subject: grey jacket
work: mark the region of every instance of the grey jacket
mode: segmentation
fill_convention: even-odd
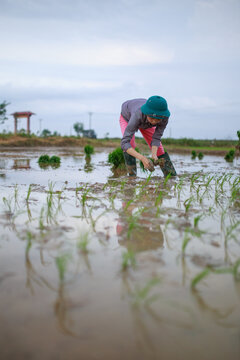
[[[156,126],[156,128],[152,138],[151,146],[155,146],[159,147],[161,138],[163,134],[164,130],[168,123],[168,119],[162,120],[159,124],[155,125],[150,124],[147,120],[147,116],[141,112],[141,106],[146,103],[147,99],[143,99],[139,98],[139,99],[128,100],[122,104],[121,113],[123,117],[128,123],[121,141],[121,147],[124,152],[131,147],[130,141],[135,133],[140,129],[146,129],[151,128]]]

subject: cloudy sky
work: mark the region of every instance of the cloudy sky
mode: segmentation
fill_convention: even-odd
[[[156,94],[166,98],[172,115],[163,136],[205,138],[236,138],[236,132],[240,127],[240,0],[84,0],[0,0],[0,27],[1,39],[0,62],[0,103],[4,100],[11,103],[8,107],[8,113],[29,110],[37,114],[32,116],[31,129],[35,132],[43,128],[69,135],[75,122],[84,122],[85,129],[89,127],[89,112],[92,112],[92,126],[101,138],[108,132],[112,136],[121,136],[118,121],[122,102],[128,99],[149,97]],[[13,131],[13,123],[11,115],[4,127]],[[20,127],[25,127],[25,121],[21,120]]]

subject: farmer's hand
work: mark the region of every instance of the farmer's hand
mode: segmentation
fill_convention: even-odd
[[[152,158],[154,161],[158,161],[157,153],[158,147],[156,146],[152,146]]]
[[[143,164],[145,169],[152,171],[154,170],[154,167],[152,162],[144,156],[142,156],[141,160]]]

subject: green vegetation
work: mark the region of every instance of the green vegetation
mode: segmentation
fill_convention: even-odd
[[[84,151],[87,157],[90,157],[93,153],[94,155],[94,147],[90,145],[87,145],[84,147]]]
[[[136,265],[136,261],[135,254],[132,250],[129,250],[125,252],[122,255],[122,269],[123,271],[127,269],[127,268],[131,266],[134,267]]]
[[[84,128],[83,123],[79,122],[75,123],[74,123],[73,127],[75,131],[77,134],[77,136],[81,136],[79,135],[84,133],[83,132]]]
[[[69,253],[56,257],[55,261],[57,266],[59,277],[60,281],[63,282],[65,280],[65,276],[67,268],[69,262],[71,257]]]
[[[49,155],[45,154],[46,155],[41,155],[38,160],[38,163],[44,164],[48,165],[50,163],[50,159]]]
[[[57,165],[61,163],[61,161],[60,157],[53,155],[50,159],[50,164],[53,165]]]
[[[202,152],[197,153],[194,149],[191,153],[192,157],[191,155],[192,159],[195,159],[197,156],[200,161],[204,156]]]
[[[83,253],[87,254],[89,252],[88,248],[89,242],[90,241],[89,238],[89,234],[87,231],[86,233],[80,234],[80,235],[77,241],[77,248]]]
[[[235,150],[231,149],[226,155],[224,158],[227,162],[233,162],[233,161],[235,157]]]
[[[197,155],[197,153],[194,149],[191,154],[192,154],[192,159],[195,159]]]
[[[116,168],[117,168],[125,164],[125,162],[123,152],[121,148],[116,148],[113,152],[109,153],[108,158],[108,162],[111,164]]]
[[[6,115],[7,111],[6,107],[11,103],[7,103],[6,101],[3,101],[3,103],[0,103],[0,124],[3,124],[7,119],[8,121],[8,119]]]
[[[45,154],[46,155],[41,155],[38,160],[38,163],[40,167],[46,167],[50,165],[55,168],[60,166],[61,161],[60,157],[53,155],[51,158],[49,155]]]

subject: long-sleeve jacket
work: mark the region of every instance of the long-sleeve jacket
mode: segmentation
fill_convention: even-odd
[[[146,103],[147,99],[138,98],[140,99],[128,100],[122,104],[121,113],[123,117],[128,123],[121,141],[121,147],[124,152],[131,147],[130,141],[135,133],[139,128],[144,129],[153,128],[151,127],[156,127],[155,131],[152,138],[151,146],[155,146],[159,147],[161,138],[163,134],[165,127],[167,126],[168,120],[167,118],[163,120],[156,125],[150,124],[147,120],[147,115],[143,114],[140,107]]]

